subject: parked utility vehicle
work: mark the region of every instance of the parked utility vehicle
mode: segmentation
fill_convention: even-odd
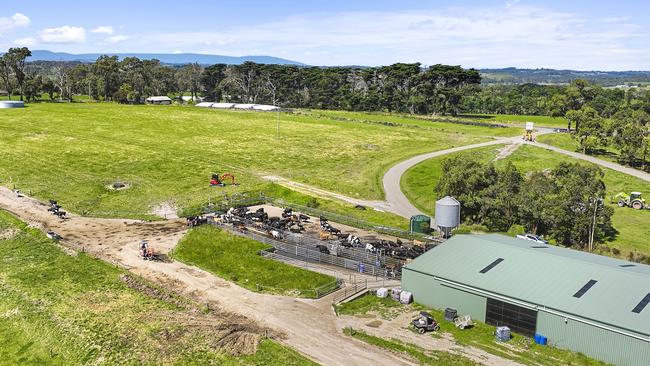
[[[422,334],[429,331],[435,331],[439,330],[439,325],[437,321],[427,312],[421,311],[417,318],[413,319],[412,324],[418,332],[418,333]]]

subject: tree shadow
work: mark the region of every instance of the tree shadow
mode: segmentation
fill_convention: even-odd
[[[468,114],[458,114],[457,117],[464,118],[478,119],[491,120],[495,120],[495,116],[486,115]]]

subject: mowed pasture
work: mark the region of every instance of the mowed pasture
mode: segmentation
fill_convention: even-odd
[[[479,127],[437,122],[426,122],[426,128],[417,125],[368,123],[356,118],[342,120],[312,115],[281,113],[280,138],[276,136],[276,113],[206,110],[201,108],[177,106],[131,106],[108,103],[35,103],[24,109],[6,110],[0,114],[0,184],[17,188],[43,199],[52,198],[59,200],[68,210],[86,215],[145,218],[153,207],[163,202],[182,207],[201,204],[224,193],[273,191],[278,189],[260,178],[266,175],[276,175],[359,198],[378,199],[382,197],[381,176],[394,163],[416,154],[485,141],[497,136],[518,135],[519,129]],[[239,187],[212,188],[207,185],[212,172],[236,174]],[[116,180],[130,185],[126,190],[116,191],[106,188]]]
[[[605,172],[604,181],[607,188],[608,201],[614,208],[614,214],[612,218],[613,227],[619,232],[614,239],[606,244],[610,247],[619,249],[622,255],[626,255],[633,250],[650,256],[650,211],[645,210],[639,211],[627,208],[620,208],[609,202],[609,197],[621,192],[640,191],[650,195],[650,184],[639,179],[613,170],[600,167]],[[421,163],[408,170],[402,178],[401,184],[404,192],[414,205],[424,212],[434,215],[436,202],[435,186],[442,175],[441,162],[446,157],[438,157]],[[530,145],[522,145],[511,155],[494,163],[498,167],[502,167],[510,161],[523,172],[552,168],[571,159],[561,154]],[[497,150],[503,147],[502,145],[475,149],[458,153],[467,156],[472,156],[487,164],[497,156]],[[580,160],[573,161],[589,164]]]
[[[564,117],[554,117],[538,115],[518,115],[496,114],[473,114],[471,115],[461,115],[460,118],[468,118],[480,120],[486,122],[508,124],[525,126],[525,122],[533,122],[538,127],[567,128],[568,122]]]
[[[493,125],[502,125],[519,127],[523,128],[526,122],[532,122],[538,127],[567,128],[568,121],[562,117],[555,117],[535,115],[480,114],[461,114],[457,116],[445,115],[416,115],[396,114],[381,112],[355,112],[323,110],[304,110],[301,112],[313,115],[336,118],[343,120],[356,120],[363,121],[367,123],[391,123],[418,126],[422,128],[429,128],[433,123],[448,122],[456,123],[455,131],[462,131],[464,127],[458,127],[465,124],[465,128],[472,130],[472,124]],[[513,132],[506,129],[500,132],[494,132],[493,135],[508,136]]]

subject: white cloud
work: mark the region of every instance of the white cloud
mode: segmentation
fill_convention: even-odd
[[[452,7],[413,11],[373,12],[369,11],[295,16],[278,21],[225,29],[218,32],[185,32],[144,34],[135,38],[129,46],[158,52],[162,44],[171,49],[183,49],[190,52],[217,53],[239,55],[262,54],[277,55],[282,53],[301,61],[314,65],[357,64],[372,65],[409,62],[460,64],[469,67],[501,67],[505,66],[570,68],[575,69],[648,69],[650,65],[650,50],[642,44],[650,32],[647,26],[640,26],[623,19],[614,19],[608,24],[588,21],[582,14],[556,11],[548,8],[523,5],[513,1],[499,7],[487,8]]]
[[[106,40],[110,43],[117,43],[125,41],[131,39],[132,37],[124,35],[115,35],[117,36],[108,37]]]
[[[32,47],[37,44],[37,40],[35,38],[31,37],[25,37],[27,38],[15,39],[13,43],[18,46],[25,47]]]
[[[86,37],[86,32],[83,27],[67,26],[64,26],[56,28],[50,28],[42,30],[39,35],[41,42],[46,43],[80,43],[85,41]]]
[[[114,30],[112,26],[99,26],[91,30],[92,33],[101,34],[107,34],[109,35],[114,33]]]
[[[590,19],[585,13],[561,11],[546,6],[531,6],[522,1],[502,1],[500,6],[439,6],[425,9],[394,11],[364,11],[333,13],[312,13],[237,27],[221,28],[217,31],[152,31],[130,36],[112,33],[106,36],[104,44],[119,44],[121,50],[135,52],[170,52],[176,50],[205,53],[236,55],[266,54],[286,57],[314,65],[377,65],[403,62],[442,63],[484,68],[508,66],[614,70],[650,68],[650,50],[645,43],[650,37],[650,25],[643,23],[635,24],[633,19],[613,16],[606,19]],[[86,38],[82,28],[74,28],[80,30],[77,39]],[[115,25],[114,32],[122,33],[121,27]]]
[[[0,17],[0,33],[17,28],[21,27],[25,27],[29,26],[31,22],[29,18],[25,15],[21,13],[17,13],[10,17]]]

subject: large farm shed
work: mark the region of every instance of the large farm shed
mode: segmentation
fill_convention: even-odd
[[[459,235],[430,250],[403,268],[402,286],[404,290],[411,291],[416,302],[438,309],[453,308],[458,310],[458,314],[469,314],[474,318],[492,325],[507,325],[516,333],[532,337],[536,333],[546,336],[550,345],[583,353],[593,358],[617,365],[650,365],[650,266],[499,235]]]

